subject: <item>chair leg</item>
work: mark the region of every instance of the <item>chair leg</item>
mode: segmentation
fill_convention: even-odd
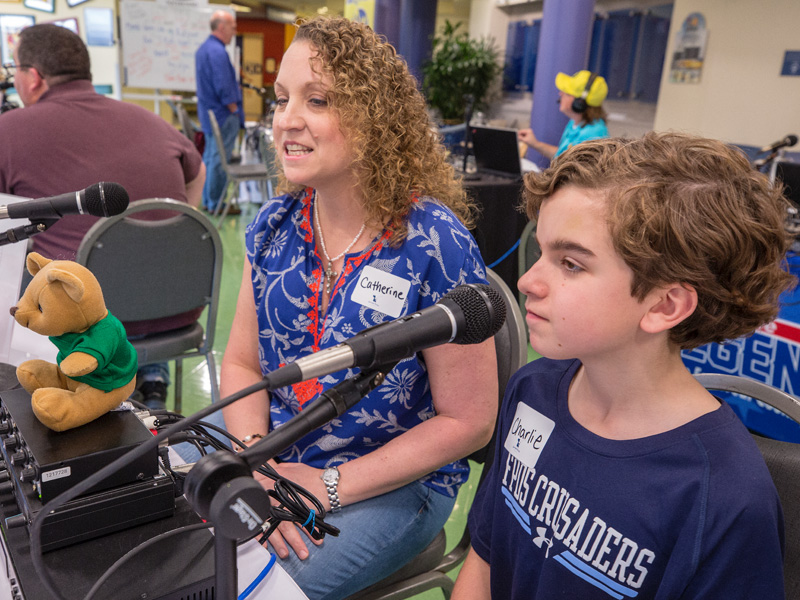
[[[218,221],[216,226],[218,230],[224,221],[226,217],[231,206],[235,204],[238,205],[239,195],[239,187],[241,182],[237,180],[233,181],[234,190],[228,202],[226,202]]]
[[[263,204],[267,200],[268,186],[268,180],[260,180],[258,183],[258,187],[261,198],[258,204]]]
[[[215,361],[212,350],[205,355],[209,373],[209,377],[211,392],[211,402],[214,403],[220,401],[220,393],[216,370]]]
[[[213,213],[213,217],[218,217],[222,211],[222,213],[227,212],[227,205],[228,207],[230,193],[229,193],[231,182],[230,179],[226,185],[224,190],[217,204]]]
[[[182,407],[182,359],[176,359],[175,364],[175,373],[174,396],[174,412],[181,414]]]
[[[441,590],[445,600],[450,600],[453,588],[454,588],[454,584],[450,584],[452,585],[442,585]]]
[[[273,188],[273,184],[272,179],[268,179],[267,182],[267,196],[264,200],[264,201],[268,200],[272,198],[274,194]]]

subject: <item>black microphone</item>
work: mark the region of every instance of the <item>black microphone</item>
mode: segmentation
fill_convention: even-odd
[[[265,379],[269,389],[275,389],[349,368],[372,369],[413,356],[416,352],[445,343],[470,344],[479,343],[493,336],[502,326],[506,317],[506,304],[498,292],[487,284],[468,284],[457,287],[443,297],[434,305],[412,314],[367,329],[338,345],[301,358],[266,375]]]
[[[772,152],[781,148],[794,146],[798,141],[797,135],[789,134],[782,139],[777,141],[770,145],[764,147],[759,150],[759,153]]]
[[[9,218],[21,218],[33,220],[56,219],[68,214],[87,214],[100,217],[107,217],[120,214],[128,207],[129,201],[128,192],[118,183],[100,182],[92,185],[83,190],[63,194],[56,196],[19,202],[0,207],[0,219]]]

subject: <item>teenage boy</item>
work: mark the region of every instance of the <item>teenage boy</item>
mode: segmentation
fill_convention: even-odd
[[[526,316],[532,347],[545,357],[522,368],[509,383],[499,423],[498,452],[470,513],[472,548],[457,581],[452,600],[573,599],[783,599],[783,521],[777,493],[757,447],[728,405],[709,394],[683,366],[680,350],[744,336],[776,317],[779,295],[794,283],[782,267],[788,243],[784,233],[785,201],[738,151],[720,142],[682,135],[651,133],[638,140],[598,140],[574,146],[543,173],[525,176],[527,214],[536,221],[542,256],[520,280],[519,287],[526,295]]]

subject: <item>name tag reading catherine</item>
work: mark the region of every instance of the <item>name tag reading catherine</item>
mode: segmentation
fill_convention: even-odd
[[[365,266],[355,288],[351,295],[351,299],[355,302],[383,313],[394,318],[401,317],[411,285],[410,281],[389,273],[382,271],[370,266]]]
[[[535,467],[536,463],[554,428],[555,422],[523,403],[519,403],[510,429],[504,444],[505,449],[525,465],[530,468]]]

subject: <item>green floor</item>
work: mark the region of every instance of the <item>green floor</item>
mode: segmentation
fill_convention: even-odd
[[[217,325],[215,331],[214,352],[218,372],[227,342],[234,313],[245,258],[244,253],[244,231],[246,226],[252,219],[257,209],[256,205],[244,204],[241,215],[227,217],[220,231],[224,250],[224,258]],[[205,361],[198,359],[191,359],[184,362],[182,414],[189,415],[210,404],[210,385]],[[448,549],[456,544],[460,538],[465,526],[467,513],[475,493],[477,481],[481,466],[472,464],[472,473],[468,482],[461,489],[453,512],[445,527],[448,541]],[[441,600],[443,596],[440,590],[432,590],[416,596],[414,600]],[[172,399],[173,386],[170,386],[170,400],[168,406],[173,406]],[[458,567],[450,574],[454,577],[457,573]]]

